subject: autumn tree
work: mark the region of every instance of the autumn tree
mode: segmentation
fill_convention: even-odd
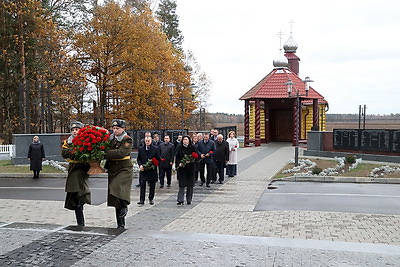
[[[209,95],[210,88],[212,84],[211,80],[207,75],[202,69],[192,51],[190,50],[184,53],[185,59],[185,69],[190,73],[192,82],[196,85],[193,92],[196,97],[197,103],[197,107],[192,113],[192,117],[188,124],[191,129],[198,130],[204,130],[206,124],[207,118],[207,111]]]
[[[108,3],[95,9],[93,18],[88,25],[87,29],[76,36],[75,48],[78,53],[77,57],[85,68],[88,79],[95,89],[93,93],[96,97],[96,109],[94,113],[99,115],[98,125],[106,125],[113,117],[122,117],[128,120],[132,129],[149,128],[161,126],[160,112],[168,112],[172,119],[180,110],[168,101],[168,89],[165,85],[170,82],[178,84],[190,84],[190,78],[189,73],[185,71],[182,59],[174,54],[172,47],[165,35],[159,29],[159,25],[155,20],[149,8],[136,13],[128,6],[122,8],[116,2],[110,1]],[[186,88],[183,93],[189,92]]]
[[[66,50],[69,45],[65,42],[68,34],[56,24],[50,11],[42,6],[42,2],[37,0],[29,0],[27,1],[12,1],[4,2],[0,9],[4,17],[2,21],[1,34],[2,34],[1,43],[2,50],[1,59],[3,79],[0,86],[2,100],[0,104],[2,125],[7,125],[1,132],[11,142],[11,134],[16,132],[27,133],[53,132],[62,122],[61,120],[67,121],[77,112],[73,109],[77,106],[76,92],[85,87],[81,86],[76,90],[71,90],[77,84],[84,82],[79,71],[80,67],[73,63],[70,53]],[[58,99],[61,95],[63,98]]]

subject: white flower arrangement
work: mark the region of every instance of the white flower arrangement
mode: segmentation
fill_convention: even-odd
[[[50,166],[54,168],[63,172],[67,172],[67,168],[61,165],[65,164],[57,161],[51,160],[46,160],[42,162],[42,165],[45,166]],[[67,162],[66,164],[68,164]]]
[[[299,159],[298,164],[299,162],[299,165],[294,167],[290,169],[284,170],[282,173],[284,174],[298,172],[304,169],[310,169],[316,166],[316,163],[311,161],[312,160],[306,159]],[[291,164],[295,164],[295,160],[293,159],[294,158],[290,159],[288,163]]]
[[[310,169],[314,168],[316,165],[316,163],[311,161],[308,159],[300,159],[299,162],[299,166],[289,169],[282,171],[283,174],[294,173],[296,173],[296,176],[335,176],[339,174],[339,172],[343,173],[346,171],[344,170],[345,164],[345,157],[335,157],[334,159],[337,163],[336,167],[327,168],[323,170],[318,174],[313,174],[311,170]],[[362,164],[362,158],[358,158],[355,163],[352,164],[349,168],[349,170],[355,169],[358,165]],[[290,164],[294,164],[294,159],[290,159],[289,162]],[[307,169],[310,171],[303,172],[297,173],[302,170],[307,170]],[[400,167],[399,170],[400,172]]]
[[[140,171],[139,165],[137,163],[136,159],[132,159],[131,162],[132,160],[133,168],[133,172],[134,174],[138,174]]]
[[[385,166],[383,166],[375,168],[370,172],[370,177],[379,178],[377,177],[382,177],[387,174],[390,173],[396,172],[400,172],[400,164],[399,167],[391,167],[387,165]]]
[[[335,157],[335,161],[337,161],[338,162],[336,166],[337,167],[331,168],[327,168],[321,171],[318,175],[321,176],[334,176],[339,174],[339,171],[344,172],[345,162],[345,158],[343,157]]]
[[[352,164],[349,168],[349,170],[352,170],[357,168],[359,164],[360,165],[362,162],[362,158],[357,158],[355,163]]]

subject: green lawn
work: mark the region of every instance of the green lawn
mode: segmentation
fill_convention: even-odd
[[[12,160],[0,160],[0,173],[30,173],[33,171],[29,170],[29,165],[13,165],[11,161]],[[43,168],[41,172],[44,173],[62,173],[61,171],[50,166],[44,166],[41,168]]]

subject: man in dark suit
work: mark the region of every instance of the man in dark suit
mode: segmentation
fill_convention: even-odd
[[[170,142],[170,138],[167,134],[164,138],[164,142],[162,143],[158,146],[160,150],[160,155],[162,159],[159,166],[159,174],[160,188],[164,188],[164,180],[165,174],[167,177],[167,187],[170,187],[171,183],[171,180],[172,166],[174,162],[175,149],[173,144]]]
[[[216,174],[217,172],[219,177],[218,180],[221,185],[224,181],[224,169],[226,164],[229,160],[229,146],[228,142],[223,139],[223,135],[219,134],[215,143],[216,150],[213,156],[216,168]]]
[[[179,143],[180,145],[182,138],[182,134],[179,134],[177,138],[174,142],[173,145],[174,143],[174,148],[176,149]]]
[[[153,144],[157,146],[159,146],[162,142],[160,139],[159,135],[156,133],[154,134],[153,135]]]
[[[199,142],[197,146],[198,150],[201,155],[201,160],[199,165],[200,169],[200,177],[201,181],[200,186],[202,186],[206,181],[206,186],[210,188],[210,182],[212,179],[213,157],[212,155],[215,151],[215,145],[213,141],[209,140],[209,134],[205,133],[203,137],[203,140]],[[207,170],[206,180],[204,175],[205,171],[205,166]]]
[[[152,144],[152,138],[148,136],[144,139],[145,145],[140,147],[138,151],[137,162],[139,166],[140,170],[140,201],[136,204],[143,205],[145,200],[146,188],[146,184],[149,183],[149,204],[152,205],[154,204],[155,186],[158,179],[157,166],[155,166],[152,168],[145,170],[144,165],[150,160],[154,158],[159,162],[161,161],[160,155],[158,147]]]

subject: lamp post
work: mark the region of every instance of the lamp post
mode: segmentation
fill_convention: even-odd
[[[181,134],[184,135],[185,120],[184,117],[184,101],[187,100],[194,101],[195,96],[192,91],[191,96],[191,98],[185,98],[182,93],[180,97],[173,97],[174,95],[174,89],[176,86],[175,84],[171,83],[167,85],[169,88],[169,92],[170,100],[172,100],[176,99],[181,101]],[[192,89],[197,87],[196,85],[192,84],[188,87]]]
[[[205,108],[200,107],[200,120],[199,127],[200,125],[200,130],[204,130],[205,128]]]
[[[298,161],[299,153],[299,138],[300,118],[301,98],[305,96],[306,97],[308,96],[309,88],[309,83],[314,81],[307,77],[303,80],[302,80],[305,84],[305,94],[301,95],[298,89],[296,89],[295,95],[292,96],[293,86],[294,84],[290,78],[288,80],[286,84],[287,85],[287,89],[288,97],[291,98],[295,98],[296,100],[296,104],[295,125],[295,166],[299,165]]]

